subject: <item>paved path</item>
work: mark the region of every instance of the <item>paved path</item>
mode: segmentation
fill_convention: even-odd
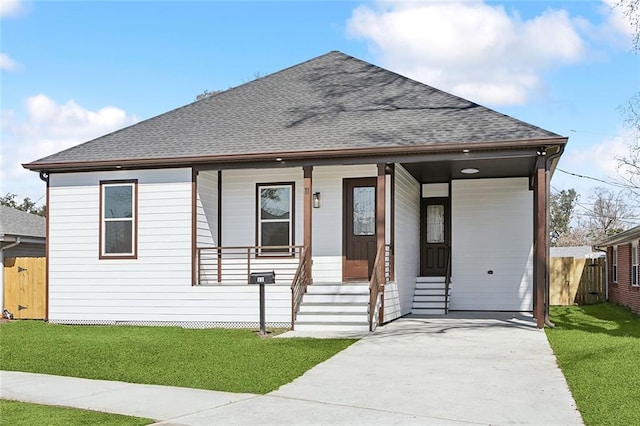
[[[456,425],[467,424],[500,425],[512,424],[581,425],[582,421],[543,332],[534,328],[531,318],[493,315],[485,318],[449,315],[441,318],[405,318],[386,325],[292,382],[267,395],[237,394],[151,385],[143,385],[13,372],[0,371],[0,397],[4,398],[112,412],[151,418],[165,425],[256,424],[410,424]]]

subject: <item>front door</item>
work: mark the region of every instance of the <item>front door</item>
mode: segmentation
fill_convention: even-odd
[[[421,276],[446,276],[446,271],[450,245],[450,207],[449,198],[444,197],[440,198],[423,198],[421,205],[421,234],[420,238],[421,250]]]
[[[343,228],[344,232],[343,241],[343,277],[344,281],[369,280],[373,269],[376,253],[376,219],[375,215],[376,207],[376,178],[359,178],[357,179],[344,179],[343,191],[344,197]]]

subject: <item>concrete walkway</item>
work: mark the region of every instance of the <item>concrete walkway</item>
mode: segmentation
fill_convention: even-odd
[[[495,315],[451,315],[439,318],[404,318],[384,326],[292,382],[267,395],[237,394],[151,385],[143,385],[13,372],[0,371],[0,398],[10,399],[104,411],[151,418],[165,425],[256,424],[416,424],[450,425],[471,424],[496,425],[516,424],[579,425],[582,421],[547,341],[544,332],[536,329],[528,316]]]

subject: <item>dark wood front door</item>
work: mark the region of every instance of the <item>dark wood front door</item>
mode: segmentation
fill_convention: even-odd
[[[368,280],[372,272],[376,254],[376,178],[360,178],[358,179],[344,179],[343,192],[344,198],[343,203],[344,207],[343,220],[344,225],[343,248],[343,277],[344,281],[363,280]]]
[[[450,207],[449,198],[444,197],[442,198],[423,198],[421,204],[421,233],[420,237],[421,253],[421,276],[445,276],[451,239],[450,234]]]

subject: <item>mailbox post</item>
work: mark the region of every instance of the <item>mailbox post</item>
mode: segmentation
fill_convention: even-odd
[[[273,284],[275,280],[275,271],[269,272],[261,272],[251,273],[249,281],[250,284],[259,284],[259,303],[260,307],[259,311],[260,321],[260,335],[266,335],[265,322],[265,284]]]

